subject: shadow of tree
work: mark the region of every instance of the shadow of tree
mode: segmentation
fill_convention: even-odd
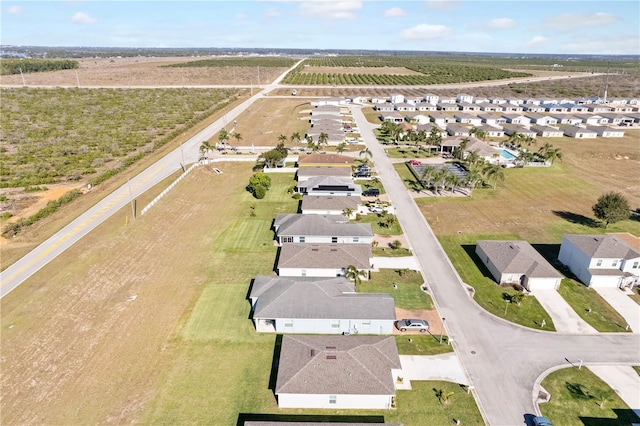
[[[592,397],[589,393],[587,388],[583,385],[579,383],[565,382],[566,387],[572,395],[575,398],[588,400],[592,398]]]
[[[557,211],[555,210],[551,212],[557,216],[569,222],[590,227],[593,228],[597,228],[601,226],[600,222],[592,218],[587,217],[583,215],[571,212],[565,211]]]

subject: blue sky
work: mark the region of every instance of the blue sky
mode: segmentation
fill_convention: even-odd
[[[582,54],[640,54],[640,2],[636,0],[612,1],[524,1],[518,0],[490,1],[436,0],[391,1],[289,0],[217,1],[24,1],[3,0],[0,6],[0,41],[5,45],[132,47],[207,47],[406,50]]]

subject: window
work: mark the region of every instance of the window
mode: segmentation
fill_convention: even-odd
[[[282,237],[281,240],[282,243],[293,243],[293,237],[289,236],[290,237]]]
[[[363,320],[361,324],[363,326],[369,326],[371,325],[371,321],[369,320]]]
[[[640,265],[640,262],[636,261],[635,261],[632,266],[632,269],[638,269]]]
[[[596,266],[602,266],[602,259],[598,259],[596,263]]]
[[[332,320],[331,325],[332,328],[340,328],[340,320]]]
[[[612,266],[615,267],[617,266],[618,260],[616,259],[615,258],[612,262]]]
[[[307,275],[307,273],[306,269],[302,269],[301,272],[301,276],[303,276],[303,277]]]
[[[353,243],[358,243],[359,241],[359,237],[353,237]]]
[[[300,236],[299,238],[299,242],[301,243],[305,243],[305,236]]]
[[[329,395],[329,403],[331,404],[335,404],[337,403],[337,399],[336,395]]]
[[[293,326],[293,320],[285,320],[284,323],[284,327],[287,328],[292,328]]]
[[[331,241],[332,243],[336,243],[338,242],[338,238],[336,237],[332,237]]]

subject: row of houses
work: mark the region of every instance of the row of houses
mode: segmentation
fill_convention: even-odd
[[[640,284],[640,251],[619,236],[611,234],[603,235],[580,235],[570,234],[563,237],[558,257],[559,261],[585,285],[591,287],[614,287],[624,288]],[[476,243],[476,254],[499,284],[519,284],[529,291],[559,288],[562,276],[539,252],[526,241],[510,241],[480,240]]]
[[[279,408],[388,409],[394,405],[396,379],[402,372],[395,340],[391,335],[395,319],[395,305],[392,295],[357,293],[354,283],[344,277],[349,264],[367,273],[371,268],[373,232],[370,224],[351,223],[343,213],[345,209],[357,209],[360,204],[360,190],[351,177],[353,158],[334,154],[313,154],[299,158],[296,190],[303,194],[300,213],[277,215],[273,223],[276,241],[280,247],[276,264],[277,276],[259,276],[255,278],[249,296],[252,308],[252,318],[258,332],[284,333],[278,359],[275,389]]]

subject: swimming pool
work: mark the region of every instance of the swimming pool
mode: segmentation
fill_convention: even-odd
[[[501,156],[506,159],[509,160],[511,160],[517,158],[517,156],[506,150],[502,149],[501,152]]]

